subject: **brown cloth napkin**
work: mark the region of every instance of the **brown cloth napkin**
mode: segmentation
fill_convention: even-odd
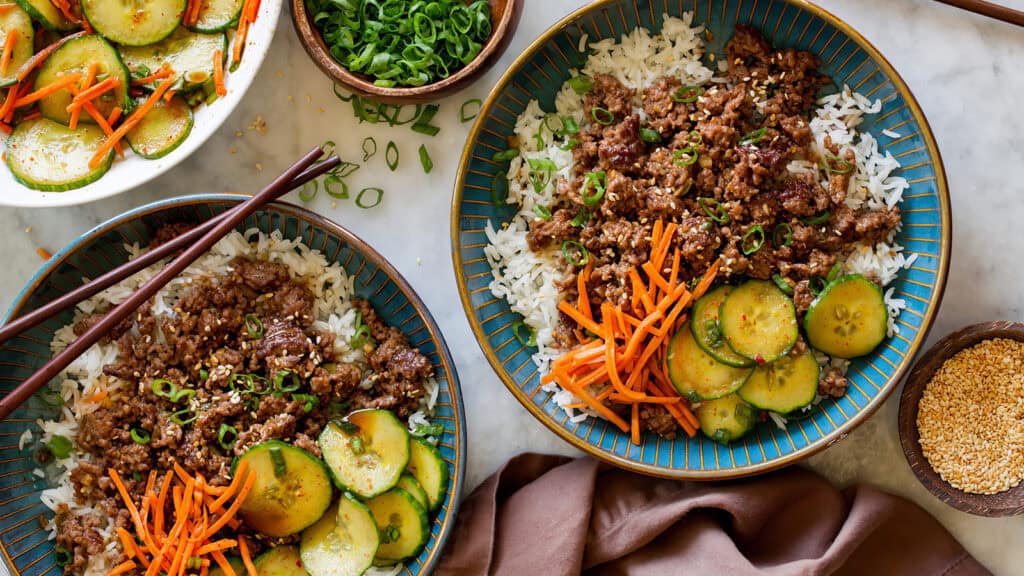
[[[658,575],[759,576],[818,575],[856,575],[973,576],[990,574],[928,513],[908,501],[860,485],[840,492],[813,472],[794,467],[753,479],[716,483],[689,483],[652,478],[608,467],[588,458],[573,460],[563,457],[528,454],[515,457],[477,489],[462,506],[453,536],[436,574],[466,576]]]

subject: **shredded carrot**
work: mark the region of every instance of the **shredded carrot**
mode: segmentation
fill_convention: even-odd
[[[158,80],[168,78],[174,74],[173,70],[166,66],[164,66],[152,73],[144,77],[138,79],[132,80],[131,84],[134,86],[138,86],[153,83]]]
[[[130,571],[136,567],[136,563],[132,560],[128,560],[118,565],[108,572],[107,576],[116,576],[123,573]]]
[[[113,135],[114,131],[109,122],[101,115],[92,102],[85,102],[82,107],[94,120],[108,138],[109,138]],[[122,148],[119,142],[115,144],[114,148],[120,156],[122,153]]]
[[[112,126],[120,119],[123,112],[122,107],[116,106],[111,112],[108,118],[106,119],[108,124]]]
[[[233,65],[240,62],[243,48],[245,43],[248,29],[248,22],[245,16],[246,11],[243,6],[243,17],[241,18],[233,40],[232,49],[232,56],[231,61]],[[250,4],[251,0],[246,0],[246,4]]]
[[[47,250],[41,247],[40,247],[36,249],[36,253],[40,256],[41,259],[45,260],[49,260],[52,256]]]
[[[76,73],[72,73],[63,76],[51,83],[39,89],[24,96],[19,97],[14,104],[15,109],[35,102],[60,90],[65,89],[77,83],[81,79],[81,75]]]
[[[91,85],[95,80],[99,66],[95,63],[91,63],[88,68],[86,77],[82,82],[78,89],[78,94],[75,94],[76,97],[93,86]],[[81,107],[77,106],[72,110],[70,110],[69,128],[73,129],[77,126],[81,112]]]
[[[177,93],[177,89],[169,89],[165,94],[163,98],[164,102],[170,102],[170,101],[174,96]]]
[[[6,3],[4,4],[0,4],[0,14],[3,14],[15,8],[18,5],[15,3]]]
[[[11,29],[5,39],[0,57],[0,75],[6,75],[9,66],[12,58],[15,45],[19,37],[19,31]]]
[[[50,0],[53,5],[58,8],[64,17],[70,22],[76,24],[80,24],[81,20],[74,12],[70,3],[68,0]]]
[[[95,85],[81,91],[73,98],[71,103],[67,107],[67,111],[70,112],[76,108],[80,108],[85,101],[91,101],[105,93],[120,87],[121,83],[120,79],[116,77],[109,77]]]
[[[631,426],[630,431],[631,443],[638,445],[640,444],[640,433],[639,410],[639,403],[633,403],[631,407]]]
[[[245,537],[240,535],[238,542],[239,551],[244,565],[249,576],[259,576],[251,558],[248,545]]]
[[[130,115],[125,120],[104,142],[99,148],[89,163],[89,167],[97,167],[109,152],[145,115],[149,113],[164,94],[170,87],[172,82],[168,80],[159,85],[145,102],[140,106]]]
[[[227,560],[223,553],[220,551],[213,551],[211,555],[225,576],[237,576],[233,568]]]

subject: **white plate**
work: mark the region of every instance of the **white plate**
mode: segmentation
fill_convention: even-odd
[[[5,162],[0,167],[0,205],[23,207],[51,207],[81,204],[118,194],[145,183],[169,170],[194,152],[217,130],[233,111],[248,89],[263,62],[274,35],[283,4],[283,0],[262,0],[256,22],[249,32],[244,54],[239,67],[234,73],[228,73],[225,82],[228,94],[210,106],[202,106],[196,111],[193,129],[185,142],[170,154],[157,160],[149,160],[136,156],[125,145],[125,158],[116,160],[109,171],[97,181],[81,188],[63,192],[43,192],[30,189],[15,180]]]

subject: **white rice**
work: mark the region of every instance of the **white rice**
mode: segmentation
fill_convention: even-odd
[[[521,154],[510,161],[507,202],[519,209],[510,222],[497,231],[488,221],[485,230],[489,243],[484,251],[492,270],[491,293],[507,300],[510,306],[536,334],[538,352],[532,357],[542,375],[548,372],[550,362],[563,352],[554,346],[553,331],[560,321],[557,305],[563,297],[554,284],[564,275],[556,248],[538,254],[529,249],[526,238],[536,206],[551,206],[557,196],[556,183],[571,174],[573,162],[572,152],[560,148],[565,142],[543,126],[546,112],[532,99],[514,126]],[[724,81],[703,65],[702,26],[692,27],[692,15],[688,13],[681,18],[665,16],[662,32],[655,37],[641,27],[617,40],[611,38],[589,45],[590,55],[581,73],[588,76],[607,73],[633,90],[641,90],[666,74],[677,77],[686,85],[699,85]],[[889,209],[902,201],[903,192],[910,186],[904,178],[892,175],[901,166],[889,152],[881,153],[872,134],[856,131],[866,115],[881,112],[881,100],[872,101],[844,86],[843,91],[821,98],[810,125],[814,140],[812,148],[821,158],[827,154],[826,136],[840,149],[840,157],[849,149],[855,154],[855,170],[851,176],[846,202],[851,208]],[[903,248],[891,238],[877,245],[856,247],[844,266],[847,273],[871,274],[885,286],[892,282],[901,270],[910,267],[918,255],[904,255]],[[555,115],[572,117],[581,128],[589,125],[590,119],[583,111],[583,99],[566,83],[555,97]],[[573,394],[552,383],[544,387],[574,423],[596,414],[566,407],[581,402]],[[531,182],[529,161],[544,158],[555,162],[556,169],[549,182],[536,186]],[[790,172],[814,174],[827,189],[829,172],[811,160],[794,160],[787,167]],[[899,331],[895,321],[907,302],[894,296],[892,287],[883,294],[889,313],[889,336]],[[827,359],[822,363],[846,373],[847,361]],[[727,63],[719,61],[717,71],[727,71]],[[586,48],[586,37],[580,39],[579,52]],[[784,427],[785,419],[772,417]],[[642,107],[633,108],[643,116]]]
[[[154,298],[153,314],[172,316],[175,304],[192,284],[203,278],[221,276],[231,271],[231,261],[239,256],[286,264],[293,278],[301,278],[314,294],[313,328],[339,335],[334,341],[336,358],[344,362],[366,363],[362,348],[352,348],[349,343],[356,330],[356,311],[352,304],[355,278],[348,275],[339,263],[330,263],[324,255],[297,240],[285,239],[278,230],[266,235],[255,228],[242,233],[234,232],[220,240],[214,247],[161,289]],[[59,420],[36,420],[40,431],[38,444],[47,444],[55,434],[74,440],[81,418],[99,407],[99,401],[90,401],[91,395],[104,392],[108,395],[129,392],[127,383],[102,373],[102,367],[117,358],[117,342],[101,342],[92,346],[57,376],[51,384],[64,400]],[[43,469],[34,470],[34,475],[46,478],[53,487],[42,491],[40,497],[43,504],[55,512],[66,509],[76,514],[105,515],[95,508],[76,503],[69,472],[91,457],[75,448],[67,458],[57,460]],[[80,304],[76,308],[75,323],[84,315],[119,304],[161,269],[166,262],[159,262]],[[91,556],[84,572],[85,576],[105,576],[121,553],[112,521],[98,531],[107,543],[106,552]],[[427,391],[418,410],[409,418],[410,430],[419,424],[429,425],[439,390],[437,382],[427,382]],[[55,353],[65,348],[75,337],[72,323],[55,332],[51,347]],[[400,565],[389,569],[374,569],[375,576],[395,575],[403,569]],[[32,431],[26,431],[18,442],[21,449],[31,448]],[[132,259],[145,251],[137,245],[125,245]],[[56,538],[56,527],[51,520],[49,539]]]

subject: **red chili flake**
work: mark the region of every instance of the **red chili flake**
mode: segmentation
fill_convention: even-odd
[[[758,354],[755,357],[755,362],[760,365],[766,364],[765,363],[765,361],[762,355]]]

